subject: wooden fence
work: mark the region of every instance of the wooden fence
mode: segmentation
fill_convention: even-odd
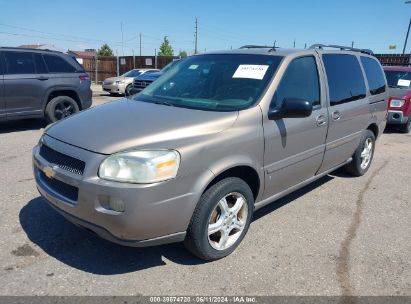
[[[90,76],[92,82],[96,82],[96,77],[99,84],[107,78],[117,76],[117,73],[121,75],[134,68],[156,68],[161,69],[170,62],[179,57],[151,56],[124,56],[122,57],[97,57],[97,74],[96,71],[96,58],[82,58],[82,64],[86,71]],[[376,54],[375,56],[379,59],[382,65],[388,65],[411,66],[411,62],[410,55],[394,54]]]
[[[102,57],[97,57],[97,72],[96,69],[96,58],[91,57],[87,58],[82,58],[82,64],[86,71],[89,75],[92,82],[96,83],[96,76],[97,78],[97,83],[101,83],[104,79],[115,76],[124,74],[126,72],[135,68],[155,68],[160,69],[167,65],[170,62],[179,57],[153,56],[125,56],[117,57],[106,56]]]
[[[375,56],[378,58],[382,65],[389,66],[409,66],[411,65],[410,54],[403,54],[405,55],[399,54],[376,54]]]

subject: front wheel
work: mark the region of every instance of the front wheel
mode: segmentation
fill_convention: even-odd
[[[211,261],[222,258],[232,253],[241,242],[248,230],[254,210],[254,199],[253,194],[250,188],[242,179],[231,177],[222,180],[212,186],[202,195],[193,215],[184,244],[188,250],[198,257],[204,260]]]
[[[411,116],[408,120],[408,122],[404,124],[400,125],[400,130],[402,133],[406,133],[407,134],[411,132]]]
[[[359,145],[352,158],[353,158],[352,162],[351,162],[345,166],[346,171],[351,174],[355,176],[361,176],[365,174],[368,170],[371,164],[374,155],[375,143],[375,136],[373,132],[369,130],[366,130],[361,140]]]
[[[131,91],[133,86],[131,85],[133,84],[129,84],[125,89],[125,96],[130,96],[132,95]]]

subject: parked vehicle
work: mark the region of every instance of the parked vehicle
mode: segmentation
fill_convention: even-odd
[[[136,94],[140,92],[149,85],[156,80],[178,62],[181,60],[177,59],[172,61],[168,64],[160,71],[154,73],[146,74],[141,75],[135,78],[133,82],[133,86],[130,89],[130,95],[132,95]]]
[[[130,91],[132,87],[133,82],[135,78],[141,75],[146,75],[153,74],[159,72],[159,69],[134,69],[127,72],[121,76],[108,78],[103,81],[102,88],[105,91],[110,93],[111,95],[116,94],[123,94],[127,96],[131,95]]]
[[[411,132],[411,67],[386,66],[384,69],[389,88],[389,103],[388,118],[387,125],[395,125],[399,127],[401,132],[407,133]]]
[[[72,57],[57,51],[1,47],[0,52],[0,120],[8,120],[28,118],[45,118],[49,122],[55,122],[79,111],[90,107],[92,103],[92,95],[89,76],[85,72],[82,66]]]
[[[342,166],[355,176],[362,176],[369,169],[373,158],[376,139],[385,128],[387,103],[386,81],[380,64],[376,58],[362,50],[327,50],[323,45],[304,50],[271,48],[248,46],[239,50],[204,54],[190,57],[170,69],[158,80],[132,99],[123,99],[100,106],[60,122],[47,129],[33,152],[34,175],[41,195],[59,212],[69,220],[111,241],[128,246],[143,246],[182,241],[191,252],[205,260],[214,260],[227,256],[239,245],[248,230],[254,211]]]

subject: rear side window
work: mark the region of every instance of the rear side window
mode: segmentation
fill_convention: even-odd
[[[45,61],[47,68],[50,73],[74,73],[76,72],[76,68],[61,57],[56,55],[44,54],[43,57]]]
[[[4,52],[4,56],[6,65],[6,73],[9,74],[34,74],[35,72],[35,67],[34,63],[33,54],[28,52]]]
[[[327,76],[331,106],[343,103],[354,101],[360,99],[365,98],[366,94],[366,89],[361,67],[356,57],[352,55],[342,54],[323,54],[322,56]]]
[[[320,92],[318,72],[315,57],[310,56],[295,59],[289,64],[277,89],[273,101],[277,107],[281,107],[282,103],[285,98],[300,98],[311,102],[313,106],[320,105]]]
[[[34,57],[36,68],[37,73],[43,74],[41,73],[47,73],[47,70],[43,59],[41,54],[34,54]]]
[[[381,68],[379,63],[375,60],[371,58],[367,57],[361,57],[361,61],[365,71],[366,76],[368,80],[368,83],[371,95],[376,95],[385,92],[386,88],[386,84],[383,72]]]

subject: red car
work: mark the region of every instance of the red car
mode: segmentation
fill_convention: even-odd
[[[411,67],[385,66],[384,70],[389,88],[389,102],[387,124],[392,125],[397,125],[403,133],[409,133],[411,130]]]

